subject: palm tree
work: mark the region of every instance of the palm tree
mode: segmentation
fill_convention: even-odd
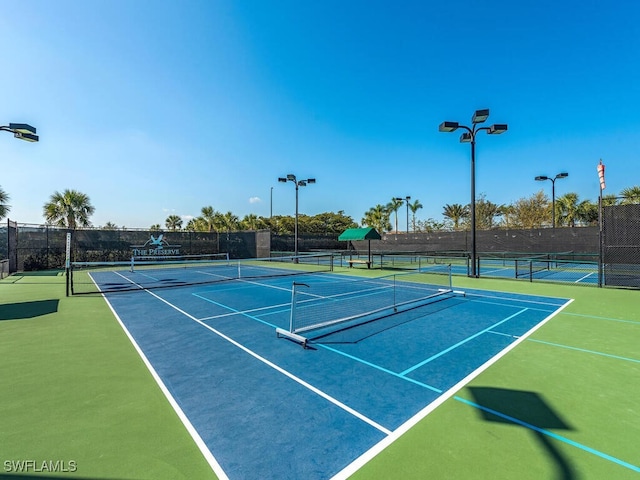
[[[578,194],[573,192],[570,192],[556,199],[556,216],[559,226],[565,225],[571,227],[575,227],[577,221],[581,219],[580,208]]]
[[[230,211],[222,215],[220,219],[222,225],[227,234],[227,240],[229,240],[229,233],[233,230],[237,229],[239,221],[237,216]]]
[[[395,233],[398,233],[398,215],[397,213],[399,209],[403,204],[403,199],[394,197],[391,200],[387,205],[386,208],[390,213],[393,212],[395,213]]]
[[[374,228],[379,232],[389,231],[391,227],[389,220],[390,213],[387,208],[379,204],[366,211],[361,222],[362,224]]]
[[[221,215],[219,214],[212,206],[208,206],[201,209],[201,217],[206,227],[206,231],[210,232],[217,231],[217,216]]]
[[[56,192],[51,195],[49,202],[44,205],[43,209],[45,218],[47,223],[75,230],[78,226],[85,227],[92,225],[88,218],[94,213],[95,209],[91,204],[89,197],[85,194],[74,190],[67,190],[62,193]]]
[[[623,198],[620,204],[640,204],[640,186],[634,186],[626,188],[621,191],[621,195]]]
[[[176,231],[181,229],[183,221],[178,215],[173,214],[168,217],[165,221],[165,225],[167,229],[171,231]]]
[[[256,214],[247,214],[240,223],[241,227],[246,230],[256,230],[260,229],[261,225],[261,221]]]
[[[453,223],[454,230],[459,230],[460,221],[465,218],[469,215],[469,208],[460,204],[451,204],[453,205],[446,204],[443,208],[443,216],[451,220]]]
[[[618,204],[618,197],[614,194],[610,194],[602,196],[602,205],[605,206],[614,206]]]
[[[0,220],[5,217],[6,217],[8,213],[10,210],[10,206],[6,204],[9,200],[10,199],[9,195],[0,188]]]
[[[153,232],[157,232],[161,231],[161,227],[160,224],[154,224],[150,226],[149,230]]]
[[[414,233],[416,230],[416,214],[417,210],[423,208],[423,206],[417,198],[414,202],[408,204],[410,211],[411,209],[412,215],[412,227]]]
[[[110,221],[109,221],[101,228],[104,230],[117,230],[118,228],[118,226],[114,223]]]

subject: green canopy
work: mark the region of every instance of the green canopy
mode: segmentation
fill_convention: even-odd
[[[371,240],[380,240],[381,238],[380,234],[372,227],[367,228],[354,228],[345,230],[338,238],[339,241],[351,241],[368,240],[368,260],[367,267],[371,268],[372,263],[371,248]]]
[[[381,238],[380,234],[372,227],[367,228],[353,228],[345,230],[338,238],[339,241],[346,241],[369,240],[380,240]]]

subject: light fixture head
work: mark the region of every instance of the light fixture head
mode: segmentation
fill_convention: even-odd
[[[19,123],[10,123],[9,125],[9,129],[10,129],[15,133],[17,132],[23,134],[28,134],[35,135],[36,133],[36,128],[31,126],[27,124]]]
[[[316,179],[314,178],[309,178],[308,180],[307,178],[307,183],[310,184],[314,184],[316,183]]]
[[[508,128],[507,124],[493,124],[495,125],[491,125],[487,131],[488,134],[501,134],[507,131]]]
[[[292,174],[288,174],[286,177],[287,180],[294,181],[295,183],[296,179],[296,176]]]
[[[563,172],[558,174],[557,173],[556,178],[565,178],[569,176],[570,175],[566,172]]]
[[[286,183],[287,182],[287,178],[279,177],[278,180],[278,182]]]
[[[460,137],[460,143],[468,143],[472,141],[472,138],[471,133],[467,132],[464,132]]]
[[[486,121],[489,115],[489,109],[484,109],[480,110],[476,110],[473,116],[472,117],[472,123],[475,124],[482,123]]]
[[[459,123],[457,122],[443,121],[439,126],[439,131],[442,132],[452,132],[459,128]]]
[[[14,137],[25,141],[32,142],[37,142],[39,141],[39,137],[40,136],[27,133],[24,133],[17,131],[14,133]]]
[[[301,180],[297,182],[298,187],[299,186],[303,186],[303,187],[307,185],[307,181],[305,180]]]
[[[546,176],[536,176],[535,179],[537,181],[542,181],[549,180],[550,178]]]

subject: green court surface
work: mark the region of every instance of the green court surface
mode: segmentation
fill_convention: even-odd
[[[455,287],[573,298],[572,303],[396,440],[380,451],[353,474],[354,479],[402,478],[407,479],[530,479],[555,478],[567,479],[640,478],[640,407],[640,352],[640,291],[457,277]],[[201,479],[216,478],[205,459],[101,296],[64,297],[64,277],[58,274],[15,275],[0,281],[0,419],[0,478],[161,479]],[[376,275],[370,271],[357,271],[361,275]]]

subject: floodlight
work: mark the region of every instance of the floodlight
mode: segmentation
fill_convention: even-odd
[[[38,142],[39,140],[39,136],[27,133],[24,133],[17,131],[14,133],[14,137],[25,141],[32,142]]]
[[[288,174],[286,177],[287,180],[294,181],[295,183],[296,179],[295,175],[291,174]]]
[[[285,183],[287,182],[287,178],[285,178],[279,177],[278,180],[280,182]]]
[[[307,183],[311,184],[315,184],[316,183],[316,179],[314,178],[309,178],[311,179],[307,179]]]
[[[537,181],[542,181],[549,180],[550,178],[546,176],[536,176],[535,179]]]
[[[489,109],[484,109],[480,110],[476,110],[472,118],[472,123],[476,124],[478,123],[482,123],[486,121],[489,115]]]
[[[31,126],[27,124],[19,123],[10,123],[8,128],[17,133],[35,135],[36,133],[36,128]]]
[[[569,174],[567,172],[563,172],[558,174],[557,173],[556,178],[564,178],[568,177]]]
[[[508,128],[507,124],[493,124],[495,125],[491,125],[487,131],[488,134],[501,134],[507,131]]]
[[[460,142],[463,143],[468,143],[472,141],[472,137],[470,133],[466,132],[460,135]]]
[[[459,124],[458,122],[454,122],[444,121],[446,122],[442,122],[439,126],[439,131],[442,132],[452,132],[459,128]]]

